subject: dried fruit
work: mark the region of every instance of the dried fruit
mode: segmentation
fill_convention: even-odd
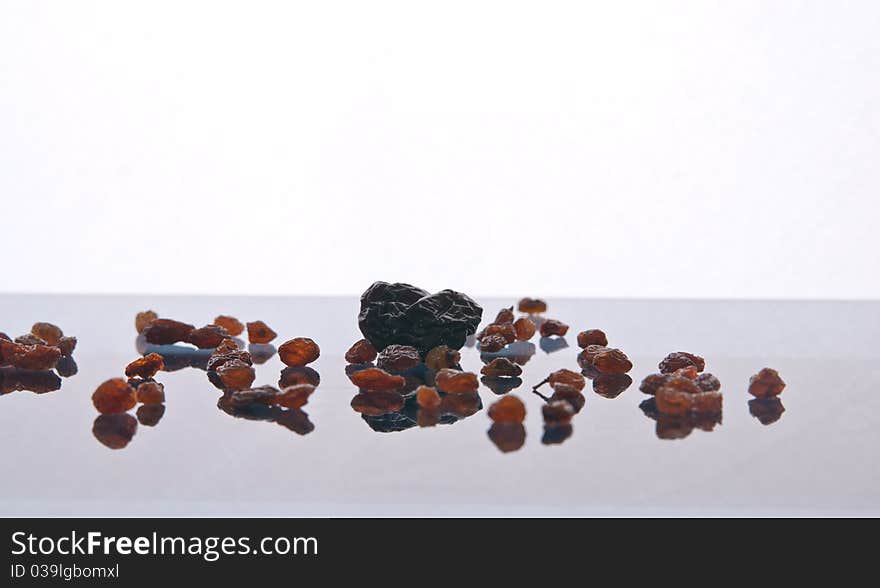
[[[156,353],[151,353],[133,361],[125,368],[125,375],[128,377],[139,377],[145,379],[151,379],[156,373],[164,368],[164,357]]]
[[[664,385],[670,376],[663,374],[651,374],[646,377],[642,381],[639,388],[644,394],[655,395],[657,390]]]
[[[512,395],[507,395],[498,400],[489,407],[488,414],[489,418],[497,423],[521,423],[525,420],[526,410],[524,403],[518,398]]]
[[[23,335],[15,338],[14,342],[23,345],[47,345],[46,341],[39,337],[30,333]]]
[[[580,332],[577,336],[577,343],[580,348],[585,348],[590,345],[608,346],[608,342],[606,334],[602,331],[598,329],[591,329]]]
[[[515,316],[513,312],[513,306],[509,306],[511,307],[501,309],[496,316],[495,320],[493,322],[496,324],[510,324],[514,322]]]
[[[571,424],[563,424],[549,423],[545,425],[541,443],[544,445],[556,445],[561,444],[569,438],[570,438],[573,433],[573,428]]]
[[[44,341],[51,346],[56,346],[59,342],[63,334],[62,330],[57,326],[53,324],[45,322],[37,322],[32,326],[31,333]]]
[[[137,312],[135,319],[135,325],[136,329],[139,334],[152,324],[152,322],[158,319],[158,314],[151,310]]]
[[[722,413],[722,402],[723,398],[721,393],[712,391],[713,392],[703,392],[693,395],[693,411],[701,414]]]
[[[171,344],[188,341],[190,334],[195,328],[193,325],[170,319],[157,319],[151,322],[149,326],[143,331],[147,342],[160,345]]]
[[[450,394],[443,397],[439,410],[443,413],[450,414],[458,418],[466,418],[478,412],[482,407],[481,399],[477,392],[470,393]]]
[[[197,329],[193,329],[186,340],[200,349],[212,349],[216,348],[225,340],[230,339],[230,334],[223,326],[213,325],[207,325]]]
[[[408,284],[376,282],[362,294],[359,318],[359,327],[365,338],[380,350],[391,344],[409,345],[417,348],[422,355],[439,345],[445,345],[456,350],[464,346],[467,336],[474,333],[482,318],[482,308],[465,294],[446,289],[432,294]]]
[[[268,361],[275,355],[277,351],[274,345],[270,344],[248,344],[248,350],[254,365],[260,365],[264,364]]]
[[[659,412],[670,415],[683,415],[688,413],[693,409],[694,403],[694,395],[681,391],[669,386],[664,385],[657,390],[655,396],[656,407]]]
[[[504,357],[499,357],[492,360],[489,364],[484,366],[481,370],[481,373],[486,376],[493,377],[515,377],[522,374],[522,368]]]
[[[25,370],[41,371],[53,369],[62,356],[60,350],[56,347],[41,345],[25,345],[0,339],[0,363],[10,365]]]
[[[240,408],[256,404],[263,405],[272,405],[276,403],[279,390],[271,386],[262,386],[258,387],[245,389],[239,389],[232,392],[229,396],[229,403],[234,407]]]
[[[399,390],[404,387],[406,381],[402,376],[390,374],[381,368],[370,367],[356,372],[349,376],[352,383],[364,392],[387,392]]]
[[[207,371],[217,371],[222,365],[233,360],[237,360],[251,366],[253,363],[250,353],[239,349],[230,339],[230,343],[224,342],[211,354],[206,364]]]
[[[601,373],[606,374],[618,374],[625,373],[631,370],[633,365],[625,354],[620,349],[606,349],[595,354],[592,365]]]
[[[673,374],[677,376],[683,377],[695,380],[699,374],[695,366],[691,365],[686,367],[677,369]]]
[[[659,371],[664,374],[668,373],[672,373],[679,369],[691,366],[695,366],[698,372],[702,372],[705,368],[705,361],[702,357],[686,352],[674,352],[667,355],[659,364]]]
[[[439,407],[441,403],[441,399],[435,388],[427,386],[419,386],[416,391],[416,400],[419,406],[430,409]]]
[[[436,371],[446,368],[453,368],[457,366],[461,358],[459,351],[452,349],[445,345],[440,345],[430,350],[425,357],[425,364],[430,369]]]
[[[307,383],[303,383],[285,388],[275,396],[275,403],[284,407],[293,409],[300,408],[308,403],[309,398],[315,389],[315,386]]]
[[[303,411],[298,409],[282,410],[277,415],[275,419],[276,423],[300,435],[306,435],[314,430],[314,424],[309,420],[308,415]]]
[[[583,389],[586,383],[584,377],[579,373],[563,368],[552,373],[546,378],[532,388],[537,389],[545,383],[549,383],[554,389],[559,385],[563,385],[570,386],[579,391]]]
[[[213,324],[224,328],[231,337],[236,337],[242,334],[245,328],[244,324],[234,317],[226,315],[219,315],[214,319]]]
[[[492,353],[499,351],[507,345],[506,339],[502,335],[495,334],[491,335],[485,335],[480,340],[480,348],[481,352]]]
[[[478,390],[479,384],[476,374],[447,368],[439,371],[435,376],[434,381],[436,388],[445,393],[452,394],[473,393]]]
[[[246,323],[249,343],[268,343],[275,339],[278,334],[262,321],[261,320]]]
[[[564,424],[570,422],[576,411],[568,401],[559,400],[544,404],[542,407],[542,413],[545,423]]]
[[[540,335],[543,337],[549,337],[554,335],[562,337],[567,333],[569,326],[566,324],[554,319],[549,319],[544,321],[540,325]]]
[[[564,401],[569,403],[576,414],[584,407],[586,399],[584,395],[576,388],[566,384],[557,384],[554,388],[554,392],[550,398],[550,401]]]
[[[528,341],[533,337],[536,331],[536,326],[529,318],[518,318],[513,324],[517,340],[522,341]]]
[[[754,398],[748,402],[749,411],[752,416],[756,418],[764,425],[770,425],[780,419],[785,409],[780,399],[776,396],[772,396],[768,398]]]
[[[516,339],[516,331],[513,325],[509,323],[507,324],[502,324],[494,323],[487,326],[476,338],[481,341],[487,336],[498,335],[504,339],[505,344],[513,343]]]
[[[520,423],[493,423],[487,433],[489,438],[501,452],[506,453],[515,451],[519,449],[524,445],[526,437],[526,432],[524,426]]]
[[[135,389],[124,380],[120,378],[113,378],[102,383],[95,391],[92,396],[92,400],[95,407],[101,414],[112,414],[125,412],[135,407],[137,400]]]
[[[11,341],[13,340],[5,333],[1,332],[0,332],[0,340]]]
[[[25,370],[9,366],[5,367],[0,367],[0,395],[4,395],[16,391],[29,391],[37,394],[41,394],[55,391],[61,388],[61,378],[54,372],[50,370],[35,371]]]
[[[404,345],[392,344],[384,348],[378,355],[377,362],[377,366],[388,371],[393,371],[400,372],[416,366],[421,362],[421,357],[419,352],[415,347]]]
[[[320,347],[310,338],[299,337],[290,340],[282,344],[278,349],[278,353],[282,362],[291,367],[301,367],[313,362],[320,356]]]
[[[527,298],[529,297],[521,299],[518,303],[518,311],[529,314],[538,314],[546,312],[547,308],[547,303],[541,299]]]
[[[240,359],[232,359],[225,362],[214,370],[221,383],[223,388],[227,390],[245,390],[251,387],[255,378],[255,370],[251,365]]]
[[[506,394],[522,385],[523,381],[520,377],[489,377],[485,376],[480,378],[480,382],[495,394],[500,395]]]
[[[369,416],[378,416],[399,411],[403,408],[405,401],[404,397],[396,392],[385,391],[385,392],[360,393],[353,397],[351,403],[351,407],[357,412]]]
[[[136,412],[137,420],[141,425],[152,427],[157,425],[163,416],[166,409],[163,404],[154,404],[146,405],[146,404],[138,407]]]
[[[77,344],[77,338],[73,336],[62,336],[56,345],[60,351],[63,357],[70,357],[75,349]]]
[[[628,374],[601,374],[593,380],[593,389],[595,393],[606,398],[612,399],[617,397],[622,393],[629,388],[633,380]]]
[[[283,389],[302,384],[309,384],[316,387],[320,384],[320,376],[318,372],[311,368],[307,367],[290,367],[284,368],[281,372],[278,386]]]
[[[164,387],[162,383],[150,380],[139,384],[136,389],[136,393],[137,401],[145,405],[156,404],[161,404],[165,402]]]
[[[353,344],[345,354],[345,360],[351,364],[365,364],[371,362],[377,358],[377,351],[370,342],[365,339],[361,339]]]
[[[701,390],[705,392],[716,391],[720,390],[721,386],[721,383],[717,377],[710,373],[703,373],[696,376],[696,381]]]
[[[783,391],[786,385],[776,370],[769,368],[764,368],[750,378],[748,392],[757,398],[768,398],[780,395]]]
[[[104,445],[111,449],[121,449],[127,446],[134,436],[137,430],[138,422],[134,417],[128,414],[102,414],[97,417],[94,422],[92,431],[95,438]]]
[[[607,347],[598,345],[588,345],[578,356],[578,362],[581,367],[585,369],[594,366],[595,358],[598,354],[611,349]]]
[[[78,370],[78,365],[72,356],[63,356],[59,360],[55,367],[55,369],[58,375],[64,378],[69,378],[77,374]]]

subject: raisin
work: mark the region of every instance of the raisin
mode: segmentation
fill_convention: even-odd
[[[391,413],[396,412],[402,409],[405,403],[404,397],[397,392],[389,391],[382,392],[360,393],[353,397],[351,403],[351,407],[357,412],[369,416],[378,416]]]
[[[573,428],[571,424],[562,424],[550,423],[544,427],[543,435],[541,441],[542,445],[558,445],[570,438],[573,433]]]
[[[95,391],[92,396],[92,400],[95,407],[101,414],[112,414],[125,412],[135,407],[137,403],[136,391],[124,380],[120,378],[113,378],[102,383]]]
[[[302,367],[315,361],[320,355],[320,348],[311,338],[300,337],[289,340],[278,347],[278,353],[282,362],[288,366],[293,367]]]
[[[482,341],[483,338],[488,336],[497,335],[501,336],[504,340],[505,344],[513,343],[516,339],[516,331],[512,324],[500,324],[494,323],[487,326],[477,338]]]
[[[128,377],[139,377],[145,379],[151,379],[156,373],[164,368],[164,357],[156,353],[151,353],[135,360],[126,366],[124,374]]]
[[[406,381],[402,376],[390,374],[381,368],[370,367],[356,372],[350,375],[350,381],[364,392],[386,392],[395,391],[404,387]]]
[[[261,320],[246,323],[249,343],[269,343],[276,338],[277,333],[262,321]]]
[[[674,375],[694,380],[698,377],[699,373],[694,365],[693,365],[678,369],[673,372]]]
[[[31,329],[31,333],[43,340],[50,346],[56,346],[63,335],[62,330],[57,326],[53,324],[45,322],[36,322]]]
[[[470,393],[450,394],[443,397],[439,411],[443,413],[447,413],[459,418],[466,418],[478,412],[482,407],[481,399],[477,392]]]
[[[137,312],[135,319],[135,325],[136,329],[139,334],[143,332],[148,327],[158,318],[158,314],[151,310]]]
[[[606,398],[613,399],[617,397],[630,387],[633,380],[628,374],[601,374],[593,380],[593,391],[597,394]]]
[[[62,356],[59,348],[43,345],[26,345],[0,340],[0,362],[25,370],[41,371],[53,369]]]
[[[239,349],[235,345],[234,350],[229,350],[231,346],[224,343],[211,354],[207,362],[206,367],[207,371],[216,371],[224,364],[233,360],[237,360],[249,365],[253,364],[251,355],[247,352]]]
[[[136,414],[138,422],[142,425],[151,427],[156,426],[164,415],[166,409],[163,404],[156,404],[146,405],[146,404],[138,407]]]
[[[236,337],[242,334],[245,328],[244,324],[234,317],[226,315],[219,315],[214,319],[213,324],[224,328],[231,337]]]
[[[195,328],[193,325],[170,319],[156,319],[143,331],[147,342],[160,345],[171,344],[188,341],[190,334]]]
[[[693,411],[697,413],[706,414],[722,413],[722,393],[713,391],[711,392],[703,392],[693,395]]]
[[[625,354],[620,349],[609,349],[598,352],[595,356],[592,364],[601,374],[618,374],[625,373],[631,370],[633,365]]]
[[[15,338],[14,342],[23,345],[41,345],[45,346],[48,345],[46,341],[39,337],[33,334],[29,333]]]
[[[554,335],[562,337],[568,332],[569,326],[566,324],[554,319],[549,319],[542,322],[540,326],[540,333],[541,337],[549,337]]]
[[[94,422],[92,431],[95,438],[102,444],[111,449],[121,449],[127,446],[133,438],[137,430],[138,422],[134,417],[128,414],[102,414],[97,417]]]
[[[594,367],[594,363],[596,356],[600,353],[610,350],[608,347],[597,345],[588,345],[578,356],[578,364],[583,368]]]
[[[9,366],[0,368],[0,395],[6,394],[17,391],[29,391],[37,394],[41,394],[55,391],[61,388],[62,383],[60,376],[50,370],[35,371],[29,370],[24,370]]]
[[[279,390],[271,386],[261,386],[253,388],[235,390],[229,396],[229,401],[232,406],[239,408],[257,404],[262,405],[272,405],[276,403]]]
[[[281,372],[278,384],[282,389],[302,384],[309,384],[316,387],[320,384],[320,374],[312,368],[307,367],[290,367],[284,368]]]
[[[315,389],[315,386],[307,383],[284,388],[275,398],[275,403],[284,407],[294,409],[300,408],[308,403],[309,398]]]
[[[468,372],[463,372],[452,369],[445,368],[436,373],[434,380],[436,388],[445,393],[452,394],[473,393],[478,390],[479,384],[476,374]]]
[[[345,360],[351,364],[364,364],[369,363],[376,359],[377,355],[377,351],[370,342],[365,339],[361,339],[353,344],[345,354]]]
[[[480,382],[495,394],[500,395],[506,394],[522,385],[523,381],[520,377],[489,377],[485,376],[480,378]]]
[[[415,347],[404,345],[392,344],[384,348],[378,355],[376,365],[384,370],[397,372],[404,371],[419,364],[421,360],[420,353]]]
[[[62,336],[56,345],[60,351],[63,357],[70,357],[75,349],[77,344],[77,338],[73,336]]]
[[[721,383],[717,377],[710,373],[703,373],[696,376],[696,381],[701,390],[705,392],[718,391],[721,387]]]
[[[683,377],[670,374],[666,375],[666,379],[662,386],[669,387],[678,391],[690,394],[698,394],[702,392],[702,390],[696,381]]]
[[[501,309],[496,316],[495,320],[493,322],[496,324],[510,324],[514,322],[515,316],[513,312],[513,306],[509,306],[511,307]]]
[[[639,388],[644,394],[655,395],[657,390],[665,384],[671,376],[666,374],[651,374],[646,377],[642,381]]]
[[[757,398],[768,398],[780,395],[783,391],[786,385],[776,370],[769,368],[764,368],[750,378],[748,392]]]
[[[529,318],[518,318],[513,324],[515,331],[517,341],[528,341],[533,337],[536,331],[536,326]]]
[[[458,365],[461,355],[459,351],[452,349],[445,345],[440,345],[430,350],[425,357],[425,364],[430,369],[436,371],[446,368],[453,368]]]
[[[6,333],[0,332],[0,340],[6,341],[10,341],[11,342],[12,340]]]
[[[305,435],[313,431],[315,427],[313,423],[309,420],[308,415],[303,411],[298,409],[282,410],[276,417],[275,422],[279,425],[284,427],[291,431],[300,435]]]
[[[231,339],[224,339],[214,350],[212,354],[222,354],[241,351],[242,349],[236,341],[230,338]]]
[[[668,373],[672,373],[681,368],[685,368],[689,366],[695,366],[698,372],[702,372],[705,368],[705,361],[703,358],[687,352],[674,352],[667,355],[659,364],[659,371],[664,374]]]
[[[63,356],[59,360],[55,367],[55,369],[58,375],[64,378],[70,378],[78,373],[78,365],[72,356]]]
[[[216,368],[215,372],[224,389],[229,390],[246,390],[252,385],[255,378],[255,370],[251,365],[240,359],[231,359]]]
[[[776,396],[772,396],[768,398],[754,398],[748,402],[749,411],[752,416],[758,419],[762,425],[770,425],[780,419],[785,409],[780,399]]]
[[[250,354],[253,364],[258,365],[266,364],[275,354],[277,350],[273,344],[248,344],[248,353]]]
[[[670,386],[664,385],[657,390],[654,398],[656,403],[656,407],[659,412],[670,415],[683,415],[688,413],[694,408],[694,394],[687,393]]]
[[[431,427],[435,426],[440,422],[441,414],[436,408],[427,408],[421,407],[416,414],[416,422],[419,427]]]
[[[422,355],[440,344],[455,349],[463,348],[468,335],[475,333],[482,317],[482,308],[465,294],[446,289],[432,294],[408,284],[376,282],[367,289],[362,296],[358,323],[363,336],[380,350],[391,344],[409,345],[417,348]]]
[[[547,403],[542,406],[542,413],[545,423],[551,423],[564,424],[569,423],[576,412],[570,403],[565,401],[560,400]]]
[[[579,347],[583,349],[590,345],[608,346],[608,341],[605,333],[598,329],[591,329],[580,332],[577,336],[577,343]]]
[[[149,405],[152,404],[161,404],[165,402],[164,387],[162,383],[150,380],[139,384],[136,389],[136,394],[138,402]]]
[[[504,357],[499,357],[492,360],[489,364],[484,366],[481,370],[481,374],[491,377],[515,377],[522,374],[522,368]]]
[[[586,383],[584,377],[579,373],[563,368],[552,373],[544,380],[535,386],[534,389],[537,389],[545,383],[549,383],[554,389],[559,385],[565,385],[570,386],[579,391],[583,389]]]
[[[586,400],[585,396],[577,389],[567,384],[559,384],[554,387],[554,392],[550,398],[551,401],[564,401],[570,404],[575,413],[578,413],[584,407]]]
[[[525,420],[526,410],[524,403],[518,398],[512,395],[508,395],[503,397],[491,405],[488,410],[488,415],[490,419],[497,423],[521,423]]]
[[[200,349],[215,349],[225,340],[230,338],[230,334],[221,326],[211,324],[195,329],[190,332],[187,341]]]
[[[491,335],[485,335],[480,341],[480,348],[481,352],[485,352],[492,353],[497,352],[504,348],[507,344],[506,340],[503,336],[496,334]]]
[[[416,400],[419,406],[430,409],[439,407],[441,403],[441,399],[435,388],[427,386],[419,386],[416,391]]]
[[[525,297],[518,302],[518,311],[529,314],[540,314],[546,312],[547,308],[547,304],[544,300]]]
[[[526,431],[524,426],[520,423],[493,423],[487,433],[489,438],[498,449],[503,453],[507,453],[519,450],[524,445],[526,437]]]

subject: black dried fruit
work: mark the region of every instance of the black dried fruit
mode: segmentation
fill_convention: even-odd
[[[359,318],[359,327],[364,336],[378,351],[392,344],[408,345],[417,348],[422,355],[441,344],[454,349],[462,348],[468,335],[475,333],[482,316],[482,308],[465,294],[446,289],[433,294],[408,284],[376,282],[362,294]]]

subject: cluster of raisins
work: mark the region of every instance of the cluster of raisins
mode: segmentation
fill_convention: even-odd
[[[533,388],[534,392],[546,402],[542,407],[542,414],[544,422],[544,433],[542,437],[542,443],[546,445],[561,444],[573,434],[572,418],[583,409],[586,401],[583,391],[586,385],[586,378],[580,373],[563,368],[552,373]],[[543,395],[537,390],[546,383],[553,389],[552,395],[548,397]]]
[[[611,399],[615,398],[624,392],[632,384],[632,380],[628,373],[633,367],[632,363],[623,351],[608,346],[608,336],[600,329],[589,329],[579,333],[577,337],[577,344],[582,350],[576,358],[584,376],[592,381],[593,391],[598,395]]]
[[[700,415],[720,415],[722,411],[721,383],[713,374],[702,373],[705,368],[705,361],[702,357],[686,352],[674,352],[666,356],[659,364],[659,373],[647,376],[640,385],[640,390],[646,394],[653,395],[657,412],[673,416]]]
[[[61,388],[62,378],[71,377],[77,373],[78,367],[73,357],[73,353],[77,343],[76,337],[66,336],[58,326],[45,322],[37,322],[32,327],[30,333],[12,339],[4,333],[0,333],[0,395],[18,391],[29,391],[39,394],[56,391]]]

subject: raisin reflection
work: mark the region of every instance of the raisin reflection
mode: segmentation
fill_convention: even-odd
[[[785,409],[781,401],[778,397],[773,397],[769,398],[756,398],[749,401],[748,406],[750,414],[758,420],[763,425],[770,425],[780,420]]]
[[[656,422],[655,434],[659,439],[670,440],[683,439],[689,436],[695,428],[707,432],[714,431],[715,426],[722,424],[722,413],[697,413],[691,412],[677,415],[663,413],[658,410],[654,398],[649,398],[640,403],[639,407],[646,416]]]

